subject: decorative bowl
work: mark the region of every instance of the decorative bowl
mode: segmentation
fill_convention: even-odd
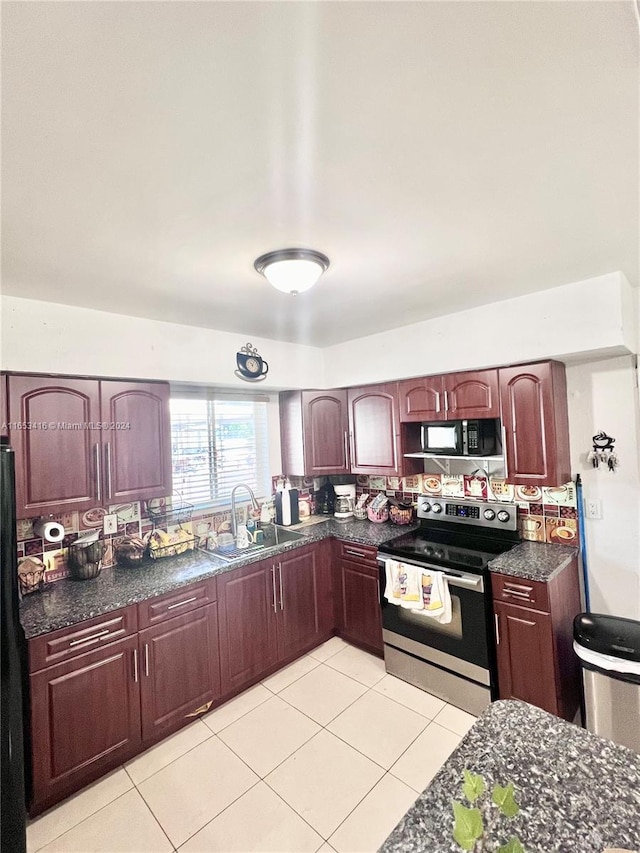
[[[386,506],[379,510],[373,510],[370,505],[367,509],[367,516],[370,521],[376,523],[381,523],[387,521],[389,517],[389,512]]]

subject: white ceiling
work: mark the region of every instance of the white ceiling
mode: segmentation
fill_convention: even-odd
[[[3,174],[3,287],[4,293],[322,346],[474,306],[618,270],[638,284],[638,32],[632,0],[593,2],[195,2],[6,2],[2,2]],[[332,266],[313,290],[296,298],[277,293],[253,269],[253,260],[266,250],[305,245],[328,254]]]

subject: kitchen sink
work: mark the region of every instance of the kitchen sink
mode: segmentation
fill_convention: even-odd
[[[264,539],[263,543],[258,545],[252,544],[247,548],[241,549],[235,548],[225,553],[216,550],[209,553],[229,562],[243,557],[247,557],[258,552],[264,552],[288,542],[296,541],[305,538],[304,534],[272,524],[261,526],[264,535]]]

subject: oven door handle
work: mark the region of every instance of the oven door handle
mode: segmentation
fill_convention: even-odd
[[[416,566],[421,569],[426,570],[438,571],[442,573],[444,577],[450,585],[465,587],[472,590],[476,590],[480,592],[484,592],[483,576],[474,576],[454,574],[450,574],[440,568],[426,564],[419,564],[415,562],[407,563],[407,564]],[[384,569],[386,559],[379,556],[377,559],[378,564]]]

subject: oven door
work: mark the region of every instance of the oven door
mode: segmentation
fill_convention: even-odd
[[[423,568],[443,572],[447,581],[451,598],[452,618],[448,624],[442,624],[419,612],[414,612],[388,602],[384,595],[386,583],[385,558],[379,557],[383,635],[385,643],[428,661],[439,667],[453,671],[467,678],[486,685],[491,684],[488,639],[488,619],[486,607],[484,575],[450,570],[415,561],[403,561]]]

